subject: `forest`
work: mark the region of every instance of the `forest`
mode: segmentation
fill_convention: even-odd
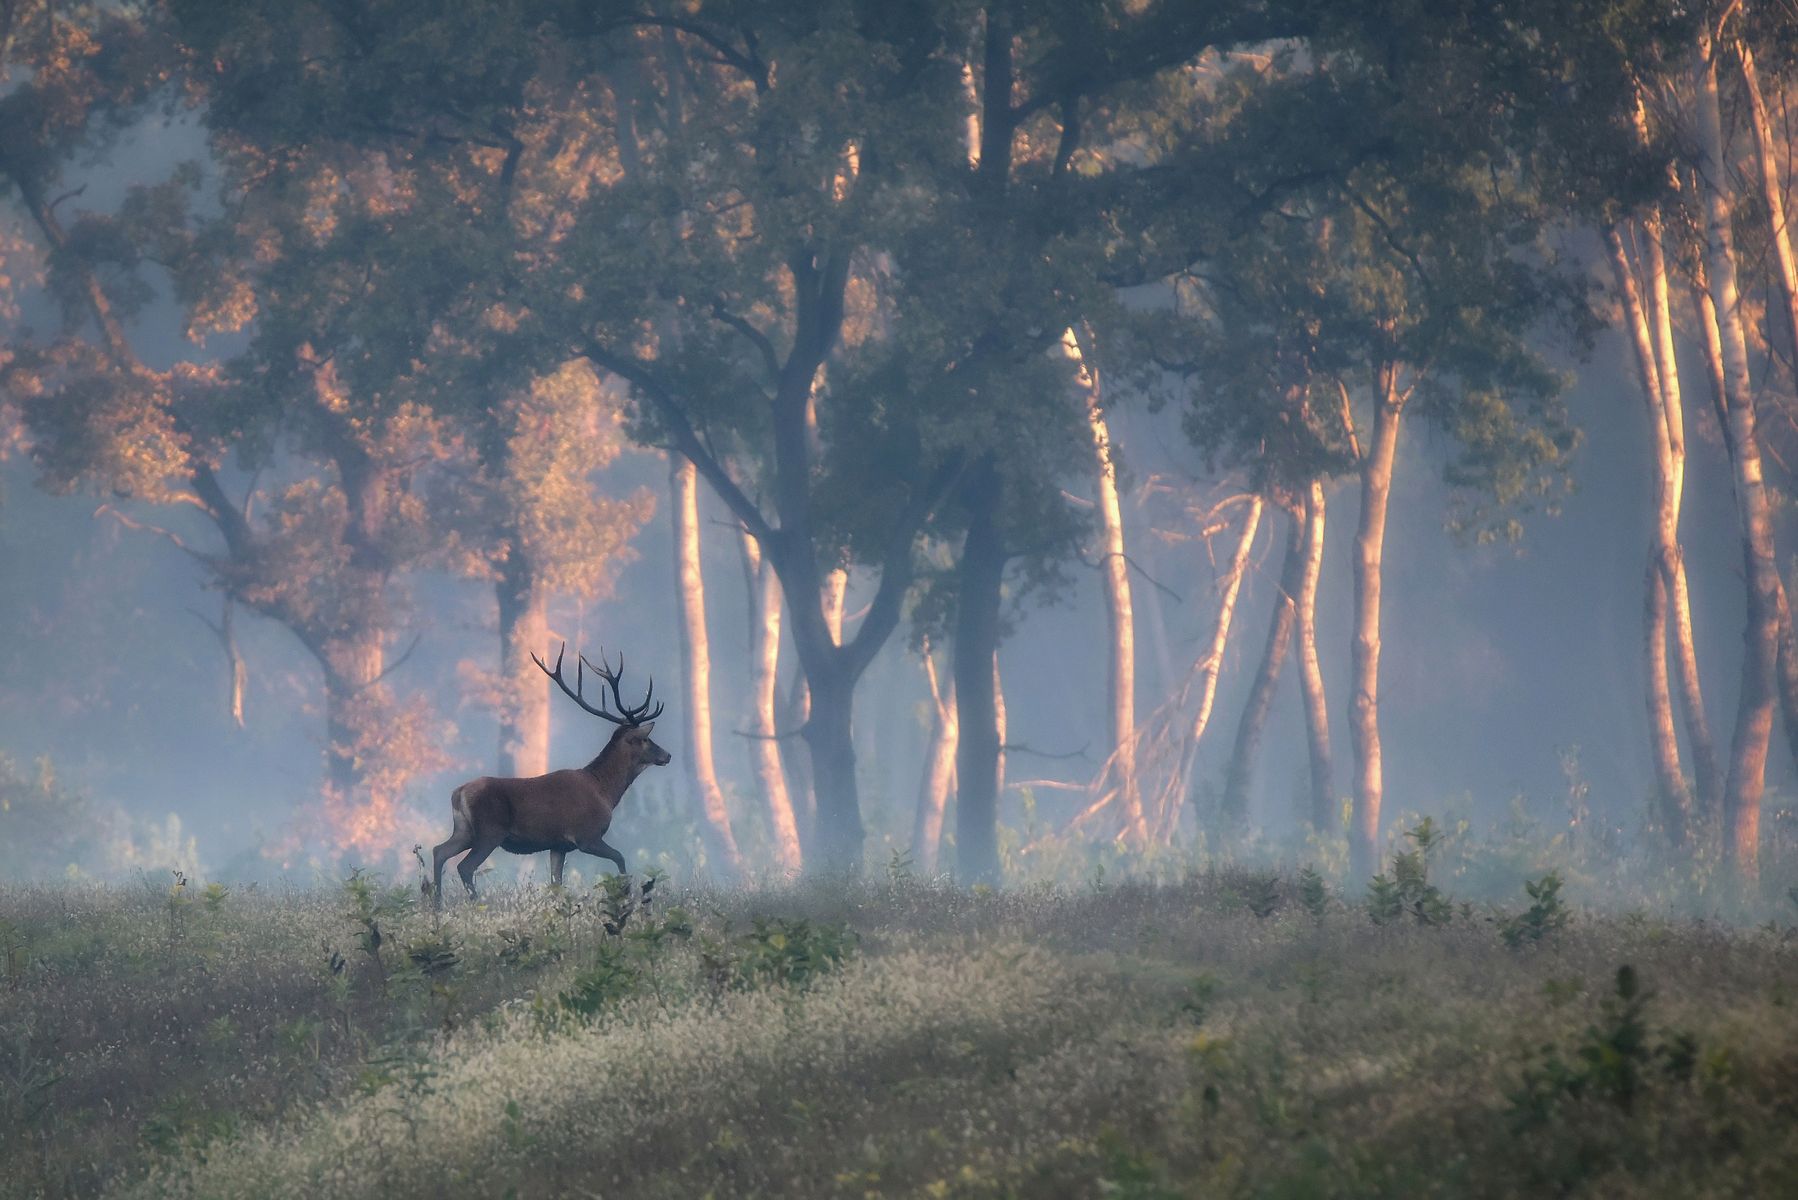
[[[1798,6],[1763,0],[0,0],[0,1158],[0,1195],[477,1195],[1770,1195],[1797,1188],[1798,638],[1784,581],[1798,543],[1798,197]],[[646,749],[592,837],[484,833],[490,798],[570,794],[551,772],[605,761],[614,726]],[[474,843],[462,889],[442,864]]]
[[[532,656],[624,650],[637,685],[659,678],[675,762],[634,835],[667,865],[721,882],[853,870],[896,854],[969,883],[1191,852],[1315,857],[1365,880],[1407,815],[1499,820],[1506,807],[1752,885],[1764,859],[1789,865],[1798,670],[1778,548],[1793,417],[1798,264],[1787,227],[1794,30],[1782,6],[1246,6],[1199,15],[1178,4],[640,9],[606,4],[21,4],[5,9],[5,588],[4,747],[10,872],[383,864],[438,836],[450,787],[479,773],[532,776],[590,752],[595,724],[558,700]]]

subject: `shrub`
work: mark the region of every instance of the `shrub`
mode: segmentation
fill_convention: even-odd
[[[1515,948],[1540,942],[1544,937],[1565,927],[1571,919],[1571,913],[1560,897],[1562,881],[1558,873],[1551,871],[1539,880],[1525,882],[1524,887],[1531,900],[1530,906],[1524,913],[1506,920],[1500,925],[1501,936],[1507,945]]]

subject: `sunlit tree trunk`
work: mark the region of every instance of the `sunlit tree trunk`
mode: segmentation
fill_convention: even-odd
[[[1299,592],[1306,551],[1306,528],[1302,510],[1294,509],[1278,590],[1274,597],[1267,641],[1238,725],[1235,741],[1226,773],[1221,815],[1227,829],[1238,829],[1247,815],[1254,763],[1291,642],[1296,619],[1296,598]]]
[[[1718,422],[1727,448],[1731,446],[1730,423],[1723,371],[1721,339],[1703,262],[1701,258],[1696,265],[1692,298],[1694,308],[1698,311],[1705,352],[1707,375]],[[1798,763],[1798,633],[1793,627],[1781,580],[1777,594],[1779,630],[1777,664],[1780,699],[1789,751]],[[1703,815],[1705,820],[1714,824],[1722,818],[1721,805]]]
[[[1376,370],[1372,432],[1361,465],[1361,510],[1354,551],[1354,630],[1351,651],[1350,739],[1355,761],[1351,842],[1351,871],[1356,880],[1369,878],[1377,871],[1383,786],[1382,753],[1378,714],[1384,533],[1404,401],[1398,393],[1395,364],[1384,364]]]
[[[1315,480],[1310,484],[1305,506],[1305,550],[1295,607],[1301,690],[1306,721],[1311,787],[1309,822],[1321,835],[1338,829],[1333,782],[1333,762],[1326,691],[1317,650],[1316,603],[1323,559],[1327,509],[1323,481]]]
[[[1715,64],[1708,30],[1700,26],[1695,54],[1700,165],[1705,221],[1705,254],[1709,287],[1717,318],[1747,584],[1746,647],[1738,712],[1725,797],[1726,853],[1741,879],[1752,880],[1758,877],[1759,818],[1773,714],[1778,637],[1776,556],[1755,424],[1755,399],[1749,376],[1746,342],[1739,305],[1729,187]]]
[[[1670,598],[1677,676],[1700,796],[1705,808],[1714,809],[1722,800],[1722,773],[1704,702],[1696,650],[1689,589],[1679,529],[1682,511],[1686,457],[1683,396],[1674,344],[1669,284],[1664,251],[1664,222],[1659,209],[1651,211],[1647,226],[1647,254],[1659,373],[1661,415],[1666,429],[1668,457],[1665,487],[1668,500],[1658,526],[1659,564]],[[1669,825],[1669,834],[1677,844],[1685,838],[1685,829]]]
[[[1660,799],[1660,817],[1670,841],[1679,843],[1690,803],[1681,766],[1668,677],[1668,563],[1677,561],[1677,506],[1674,496],[1674,455],[1663,401],[1665,393],[1654,339],[1619,229],[1613,225],[1606,228],[1605,236],[1648,411],[1651,440],[1655,453],[1654,495],[1656,507],[1655,533],[1645,583],[1645,639],[1646,693],[1651,751]]]
[[[1095,454],[1098,489],[1098,506],[1104,542],[1102,562],[1107,615],[1109,660],[1107,700],[1111,726],[1110,765],[1112,786],[1116,789],[1123,808],[1125,842],[1140,849],[1149,839],[1135,763],[1135,626],[1128,560],[1121,513],[1114,448],[1103,410],[1099,374],[1088,353],[1070,328],[1063,337],[1063,350],[1077,365],[1077,379],[1083,392]]]
[[[724,873],[733,878],[742,874],[742,858],[730,825],[727,807],[717,779],[713,754],[709,679],[710,663],[697,501],[697,472],[691,461],[680,455],[670,455],[670,474],[684,690],[683,701],[688,781],[700,809],[698,814],[712,854]]]
[[[1192,726],[1181,752],[1179,778],[1189,781],[1193,762],[1212,715],[1221,668],[1248,559],[1259,526],[1264,504],[1259,494],[1250,497],[1229,565],[1217,584],[1219,594],[1218,611],[1209,646],[1197,665],[1198,703]],[[1178,804],[1169,804],[1170,812],[1158,814],[1157,834],[1163,838],[1170,837],[1178,822]]]
[[[797,821],[782,760],[776,719],[776,696],[781,627],[782,601],[779,582],[771,567],[762,561],[756,540],[744,530],[741,535],[745,558],[751,625],[751,713],[749,745],[752,765],[769,823],[778,868],[789,875],[800,871],[803,861]]]
[[[1774,131],[1752,50],[1745,42],[1738,42],[1737,50],[1750,104],[1750,124],[1755,141],[1759,184],[1776,266],[1773,272],[1783,306],[1783,315],[1791,341],[1794,369],[1798,372],[1798,254],[1794,250],[1790,231]]]
[[[1794,627],[1786,590],[1781,580],[1777,595],[1779,638],[1777,668],[1783,723],[1789,749],[1795,762],[1798,762],[1798,630]]]
[[[999,749],[995,771],[995,795],[1002,796],[1006,788],[1008,749],[1008,718],[1003,679],[997,646],[995,646],[992,664],[995,732]]]
[[[962,490],[970,521],[959,562],[954,653],[954,681],[960,728],[956,765],[957,787],[956,837],[957,875],[964,884],[1000,882],[996,821],[1000,783],[1002,736],[1000,731],[995,666],[1005,555],[997,523],[1003,483],[990,456],[972,468]]]
[[[1783,319],[1789,336],[1794,384],[1798,384],[1798,254],[1794,251],[1773,123],[1765,99],[1752,49],[1743,41],[1737,47],[1748,98],[1762,200],[1775,262],[1774,276]],[[1778,595],[1779,628],[1778,675],[1782,710],[1788,745],[1794,758],[1798,762],[1798,632],[1793,626],[1783,580]]]
[[[352,807],[370,800],[364,793],[363,744],[370,732],[366,727],[367,710],[363,702],[384,671],[384,641],[378,628],[357,628],[327,640],[321,646],[325,677],[327,736],[327,781],[338,802]]]
[[[954,783],[959,731],[959,718],[952,678],[947,689],[940,687],[931,646],[926,639],[921,652],[932,708],[931,727],[917,805],[912,839],[913,855],[918,869],[928,876],[937,872],[948,793]]]
[[[531,658],[546,652],[548,632],[545,600],[529,560],[514,536],[500,567],[500,576],[495,585],[501,649],[502,698],[500,716],[498,773],[502,776],[537,776],[548,772],[550,711],[547,680]]]

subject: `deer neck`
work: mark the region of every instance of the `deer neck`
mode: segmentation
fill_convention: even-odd
[[[616,801],[631,784],[640,772],[633,768],[629,755],[620,743],[609,745],[595,758],[584,769],[598,780],[607,793]]]

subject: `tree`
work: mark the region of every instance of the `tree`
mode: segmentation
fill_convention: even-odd
[[[1548,212],[1518,165],[1528,90],[1553,73],[1552,55],[1538,54],[1527,23],[1499,29],[1471,9],[1451,8],[1374,38],[1371,24],[1334,26],[1310,44],[1308,60],[1271,71],[1244,67],[1218,97],[1236,111],[1212,142],[1224,161],[1233,161],[1234,194],[1222,210],[1235,223],[1213,237],[1209,255],[1192,274],[1206,316],[1250,369],[1244,377],[1206,382],[1196,397],[1200,443],[1240,456],[1272,440],[1281,452],[1265,456],[1286,478],[1309,489],[1321,463],[1353,446],[1362,499],[1356,541],[1350,732],[1356,760],[1353,868],[1360,875],[1375,868],[1383,784],[1378,712],[1384,532],[1403,416],[1416,408],[1451,432],[1463,449],[1447,470],[1450,482],[1508,503],[1541,495],[1574,443],[1554,400],[1559,381],[1539,356],[1536,339],[1545,324],[1584,329],[1583,297],[1577,281],[1558,271],[1543,238]],[[1340,389],[1342,404],[1325,407],[1330,393]],[[1495,60],[1507,70],[1484,73]]]
[[[1714,40],[1707,26],[1700,24],[1693,48],[1692,67],[1696,88],[1696,131],[1699,149],[1698,176],[1704,207],[1705,259],[1710,299],[1720,337],[1724,395],[1728,405],[1728,427],[1747,580],[1746,653],[1724,802],[1726,855],[1742,879],[1757,878],[1760,806],[1776,695],[1779,583],[1770,511],[1763,476],[1745,337],[1742,324],[1732,221],[1733,192],[1724,145]]]
[[[180,60],[157,25],[123,12],[52,14],[14,49],[35,56],[34,80],[8,95],[6,174],[51,258],[50,284],[70,317],[64,334],[51,342],[21,346],[9,366],[9,383],[21,398],[45,484],[63,491],[86,484],[120,497],[202,513],[213,528],[217,548],[202,548],[179,530],[156,528],[200,563],[213,587],[289,628],[321,664],[326,686],[327,807],[354,845],[367,850],[392,840],[399,822],[398,789],[410,775],[441,761],[440,736],[423,707],[394,705],[386,690],[385,635],[393,620],[385,587],[395,567],[422,544],[416,503],[404,494],[405,479],[434,454],[435,433],[413,408],[397,405],[384,423],[365,423],[349,411],[336,364],[298,354],[284,365],[296,411],[290,420],[251,376],[215,360],[154,369],[140,356],[126,323],[159,292],[145,275],[151,263],[167,274],[170,293],[186,310],[191,338],[240,330],[262,304],[220,222],[195,215],[192,200],[206,176],[192,165],[178,167],[166,182],[134,188],[116,213],[80,212],[70,221],[61,210],[81,189],[67,187],[71,161],[135,119],[147,86],[175,69]],[[252,464],[288,436],[327,466],[324,474],[292,474],[251,519],[251,502],[230,499],[219,471],[227,450],[236,447]],[[261,233],[278,237],[279,220],[258,212]]]

